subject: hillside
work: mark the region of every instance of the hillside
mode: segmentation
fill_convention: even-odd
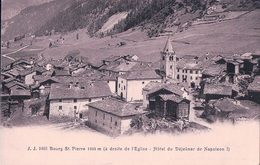
[[[260,23],[258,20],[260,16],[260,9],[244,14],[237,18],[220,22],[207,24],[193,25],[188,29],[182,32],[178,32],[172,36],[173,41],[172,43],[177,55],[181,56],[189,54],[190,55],[202,56],[208,53],[211,55],[217,55],[219,54],[228,56],[239,53],[253,52],[259,50],[260,40],[260,35],[259,31],[260,27]],[[167,39],[167,36],[154,37],[150,38],[145,33],[138,30],[133,31],[131,30],[109,37],[108,36],[100,39],[95,37],[91,38],[86,34],[84,29],[63,35],[64,39],[64,43],[54,48],[47,48],[48,46],[49,40],[54,40],[59,38],[59,35],[55,36],[41,37],[41,40],[34,45],[39,46],[45,46],[46,49],[42,52],[45,57],[59,59],[63,58],[67,55],[69,51],[75,50],[79,50],[82,56],[88,57],[89,61],[93,63],[99,62],[102,58],[114,55],[121,55],[134,54],[138,56],[140,60],[154,62],[160,60],[160,53]],[[121,42],[125,42],[125,46],[117,46]],[[76,39],[77,32],[79,35],[79,40]]]
[[[22,10],[30,6],[39,5],[48,2],[53,1],[51,0],[3,0],[1,1],[2,5],[1,4],[2,8],[1,20],[6,20],[11,18],[16,15]]]
[[[32,34],[38,29],[44,25],[47,21],[51,19],[60,12],[64,10],[68,7],[73,0],[56,0],[54,1],[53,1],[36,6],[31,6],[24,9],[17,15],[10,19],[2,22],[1,25],[1,34],[2,40],[8,40],[12,39],[17,36],[20,35],[31,33]]]
[[[44,35],[48,32],[53,31],[61,33],[65,33],[81,29],[86,29],[86,32],[91,36],[101,36],[110,35],[126,31],[129,29],[138,29],[146,31],[149,37],[157,36],[166,31],[173,31],[171,32],[181,31],[188,28],[191,22],[202,17],[209,12],[209,8],[215,8],[219,11],[233,11],[250,10],[259,7],[259,2],[255,0],[223,0],[219,1],[213,0],[136,0],[64,0],[56,0],[54,1],[37,6],[30,7],[25,9],[19,14],[3,24],[1,29],[4,33],[2,35],[3,39],[11,39],[16,36],[28,33],[36,34],[38,36]],[[109,30],[104,31],[99,29],[106,27],[109,20],[113,20],[117,14],[128,12],[127,16],[113,23]]]

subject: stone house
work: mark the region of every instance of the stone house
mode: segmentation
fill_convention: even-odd
[[[138,109],[135,105],[113,98],[109,98],[104,100],[88,104],[89,108],[89,119],[88,123],[90,127],[108,135],[116,136],[122,134],[126,131],[131,128],[130,125],[133,118],[137,116],[141,115],[145,113],[144,111]]]
[[[162,77],[158,74],[157,74],[155,70],[136,70],[138,71],[133,71],[128,73],[124,75],[120,75],[118,78],[118,87],[117,94],[123,99],[127,101],[138,101],[143,99],[142,91],[145,86],[149,83],[153,81],[156,82],[160,82],[162,81]]]
[[[100,81],[95,81],[97,82],[90,81],[86,81],[85,82],[81,82],[59,83],[55,83],[51,85],[50,93],[49,98],[49,106],[50,104],[49,113],[49,117],[50,119],[54,116],[58,117],[62,116],[66,116],[72,118],[87,118],[88,104],[92,102],[99,101],[111,96],[112,94],[109,87],[106,82]]]

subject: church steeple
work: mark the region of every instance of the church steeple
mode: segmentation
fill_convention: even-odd
[[[167,41],[163,50],[164,53],[175,53],[175,51],[173,49],[171,42],[170,37],[168,37]]]
[[[165,74],[165,78],[168,79],[176,79],[176,70],[177,64],[175,52],[172,45],[170,37],[168,37],[167,41],[163,50],[161,53],[161,71]]]

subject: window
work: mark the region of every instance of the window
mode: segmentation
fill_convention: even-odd
[[[162,60],[165,60],[165,57],[163,55]]]
[[[115,126],[117,126],[117,121],[115,121]]]
[[[62,110],[62,106],[59,106],[59,110]]]
[[[185,70],[185,73],[187,73],[187,70]]]
[[[124,91],[126,89],[125,85],[124,87]]]
[[[181,69],[177,69],[177,72],[181,71],[179,70]]]
[[[191,75],[190,79],[193,80],[193,77]]]
[[[97,110],[95,116],[97,116],[98,112]]]
[[[111,116],[110,121],[112,122],[113,121]]]
[[[106,82],[109,83],[109,81]]]
[[[62,99],[59,99],[59,102],[62,102]]]
[[[196,71],[196,74],[198,74],[198,71]]]
[[[193,72],[191,69],[190,71],[191,75]]]
[[[184,70],[182,70],[182,73],[184,73]]]
[[[74,101],[75,104],[77,101],[77,99],[72,100]]]
[[[180,77],[179,73],[177,76],[177,79],[181,78]]]
[[[75,111],[77,108],[77,106],[74,106]]]
[[[170,65],[170,69],[172,69],[172,65]]]
[[[142,82],[143,85],[145,82]]]
[[[198,77],[194,78],[197,80],[198,80]]]
[[[103,114],[103,120],[105,120],[105,114]]]
[[[118,86],[120,89],[120,84]]]
[[[93,101],[91,100],[93,99],[89,98],[89,102]]]

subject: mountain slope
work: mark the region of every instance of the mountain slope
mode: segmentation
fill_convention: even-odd
[[[32,33],[32,34],[38,29],[44,25],[47,21],[51,19],[55,16],[60,12],[64,10],[66,10],[66,8],[70,6],[70,3],[75,0],[56,0],[36,6],[31,6],[27,8],[22,10],[19,14],[8,20],[2,22],[1,29],[5,26],[5,30],[3,35],[1,35],[3,40],[12,39],[16,36],[18,35],[22,35],[28,33]]]
[[[43,4],[44,3],[52,1],[53,0],[1,0],[2,4],[2,7],[1,20],[6,20],[11,18],[16,15],[22,10],[30,6]]]
[[[26,9],[3,25],[1,29],[5,29],[3,36],[3,38],[11,39],[12,38],[19,34],[32,33],[36,34],[38,36],[45,35],[47,30],[49,32],[53,30],[57,32],[68,32],[86,28],[88,34],[91,36],[99,35],[104,36],[103,32],[100,30],[109,19],[119,13],[128,12],[127,18],[123,19],[111,29],[104,33],[108,35],[122,32],[132,28],[140,28],[146,31],[150,37],[155,36],[169,28],[176,28],[182,31],[183,26],[186,25],[198,18],[202,17],[207,13],[209,8],[214,6],[220,6],[221,10],[249,10],[259,7],[259,2],[255,0],[185,0],[55,0],[55,1],[32,7]]]

